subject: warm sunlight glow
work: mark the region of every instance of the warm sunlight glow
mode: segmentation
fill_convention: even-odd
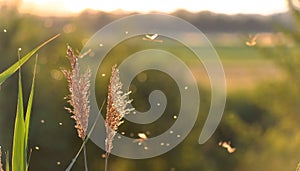
[[[286,0],[246,0],[244,1],[238,0],[171,0],[122,0],[118,1],[114,0],[47,0],[23,0],[21,7],[21,11],[28,12],[33,12],[44,13],[55,15],[60,15],[73,13],[77,13],[87,8],[97,10],[101,10],[106,12],[110,12],[118,10],[128,11],[135,12],[143,12],[143,13],[152,11],[165,12],[172,12],[179,9],[184,9],[193,12],[197,12],[205,10],[214,11],[212,12],[230,14],[243,13],[250,14],[248,13],[260,14],[264,15],[281,12],[285,12],[287,9]]]

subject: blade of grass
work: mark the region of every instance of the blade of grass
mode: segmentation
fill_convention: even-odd
[[[18,90],[18,99],[16,117],[15,121],[14,134],[13,140],[12,159],[12,171],[24,171],[25,169],[25,146],[24,142],[25,130],[24,132],[25,127],[24,118],[23,99],[22,85],[21,76],[21,70],[19,70]]]
[[[32,149],[30,149],[29,155],[26,167],[26,171],[28,171],[29,167],[30,159],[31,159]]]
[[[13,74],[27,61],[32,57],[34,53],[36,53],[39,49],[53,40],[59,36],[61,34],[58,34],[53,37],[49,39],[31,51],[26,55],[23,57],[18,61],[3,72],[1,73],[0,74],[0,85],[9,77]]]
[[[34,67],[32,83],[31,88],[30,94],[27,107],[25,122],[25,147],[27,147],[28,139],[29,129],[31,113],[32,106],[33,102],[35,83],[36,68],[37,64],[37,59],[38,55],[36,55],[35,65]]]
[[[95,120],[92,126],[90,131],[89,132],[87,136],[83,142],[79,150],[76,155],[72,160],[68,167],[67,167],[65,171],[70,171],[77,159],[80,153],[83,149],[89,138],[95,127],[100,115],[102,110],[105,103],[105,99],[104,101]]]
[[[29,128],[31,115],[31,111],[33,102],[35,83],[36,70],[38,55],[36,55],[35,64],[33,73],[33,77],[32,82],[30,94],[27,106],[25,122],[25,135],[24,139],[25,155],[26,167],[26,171],[28,170],[29,166],[29,158],[27,161],[27,157],[26,153],[28,149],[27,148],[28,140]],[[30,153],[31,155],[31,152]]]

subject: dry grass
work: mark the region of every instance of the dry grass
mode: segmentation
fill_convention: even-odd
[[[122,90],[122,84],[120,81],[119,74],[119,70],[118,70],[116,65],[115,64],[112,68],[112,74],[110,79],[110,83],[108,89],[107,113],[106,116],[106,124],[105,122],[107,136],[106,141],[106,151],[110,154],[112,147],[113,149],[112,142],[118,128],[123,122],[123,117],[130,112],[134,110],[133,108],[127,108],[127,105],[131,103],[132,101],[133,100],[128,100],[129,94],[132,92],[123,93]]]
[[[77,130],[78,135],[82,140],[84,143],[87,136],[88,120],[90,111],[89,100],[90,90],[89,92],[90,84],[90,79],[91,73],[90,69],[87,69],[84,74],[80,74],[78,59],[78,56],[75,55],[71,47],[69,45],[67,48],[67,56],[70,62],[71,67],[71,71],[63,70],[64,75],[67,78],[70,95],[67,96],[68,102],[70,104],[72,108],[65,107],[67,108],[65,109],[69,111],[69,113],[73,114],[72,117],[75,121],[76,123],[75,127]],[[84,158],[85,170],[87,171],[88,170],[87,161],[87,157],[85,143],[84,144]],[[72,167],[72,163],[71,166],[69,167]]]
[[[108,89],[107,109],[105,127],[106,125],[106,130],[107,136],[105,141],[106,153],[106,159],[105,170],[107,170],[107,162],[109,154],[110,154],[113,147],[113,140],[118,129],[120,125],[124,122],[123,120],[124,116],[134,110],[134,108],[127,108],[127,105],[131,103],[132,101],[133,100],[129,100],[129,94],[132,92],[123,93],[122,88],[122,84],[120,81],[119,74],[119,70],[118,70],[116,65],[115,64],[112,68],[112,73],[110,79],[110,83]]]
[[[91,74],[89,68],[84,74],[80,75],[80,73],[78,63],[78,57],[74,55],[73,51],[72,51],[71,47],[68,46],[67,52],[67,56],[70,62],[71,66],[71,71],[63,70],[63,72],[66,77],[68,82],[68,86],[70,94],[71,95],[67,96],[68,100],[69,98],[68,103],[72,106],[72,110],[71,108],[66,108],[69,112],[73,114],[72,118],[75,119],[76,123],[75,128],[77,129],[78,135],[83,141],[86,138],[87,132],[89,113],[90,112],[89,99],[90,76]]]

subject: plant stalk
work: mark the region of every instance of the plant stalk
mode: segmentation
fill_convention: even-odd
[[[84,159],[85,171],[88,171],[87,160],[86,147],[85,143],[84,146]]]

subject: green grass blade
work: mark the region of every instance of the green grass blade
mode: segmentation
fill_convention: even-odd
[[[25,165],[26,161],[25,156],[25,140],[24,142],[25,130],[24,116],[23,101],[22,83],[21,80],[21,71],[19,71],[18,89],[18,97],[17,110],[15,122],[14,133],[13,141],[12,158],[12,171],[25,171]]]
[[[30,94],[29,98],[26,112],[25,125],[25,147],[27,148],[28,139],[29,129],[31,115],[31,111],[33,102],[35,83],[36,68],[37,64],[37,55],[36,58],[34,69],[32,82]]]
[[[6,171],[8,171],[10,170],[9,161],[9,151],[7,151],[6,156],[6,167],[5,165]]]
[[[49,39],[31,51],[26,55],[23,57],[17,62],[4,71],[5,72],[0,73],[0,85],[9,77],[13,74],[27,61],[32,57],[34,53],[36,53],[39,49],[53,40],[59,36],[61,34],[57,34],[57,35]]]
[[[26,167],[26,171],[28,170],[29,166],[29,158],[27,161],[27,157],[26,153],[28,149],[27,149],[29,130],[30,121],[31,115],[31,111],[33,102],[35,83],[36,68],[37,64],[37,59],[38,55],[37,54],[36,59],[33,74],[32,84],[29,98],[27,106],[26,114],[25,119],[25,135],[24,139],[25,155]]]
[[[30,160],[31,158],[32,150],[31,148],[29,154],[26,167],[26,171],[28,171],[29,167]]]

